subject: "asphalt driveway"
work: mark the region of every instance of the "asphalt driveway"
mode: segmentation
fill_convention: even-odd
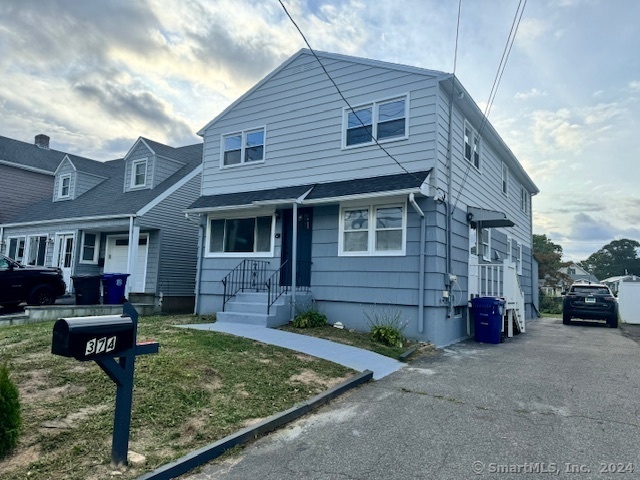
[[[640,346],[621,329],[611,329],[598,325],[562,325],[561,319],[545,319],[528,323],[528,332],[500,345],[488,345],[466,342],[450,347],[437,357],[417,360],[409,367],[359,389],[326,407],[255,443],[234,458],[207,467],[189,480],[232,479],[401,479],[542,478],[546,477],[579,479],[600,478],[640,478]]]

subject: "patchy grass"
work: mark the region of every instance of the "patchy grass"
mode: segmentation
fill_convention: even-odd
[[[406,340],[402,347],[396,346],[392,347],[373,340],[370,334],[347,329],[339,329],[329,325],[312,328],[295,328],[290,323],[279,328],[285,331],[317,337],[352,346],[368,350],[396,359],[410,347],[414,344]]]
[[[310,357],[302,359],[298,353],[229,335],[178,328],[171,325],[204,322],[201,316],[157,316],[140,318],[138,341],[152,339],[161,343],[158,355],[137,356],[130,442],[130,449],[147,457],[145,466],[122,469],[117,478],[132,479],[263,418],[284,410],[346,379],[353,371],[336,364]],[[111,441],[116,386],[94,362],[83,362],[52,355],[50,351],[53,322],[0,328],[0,359],[8,362],[10,375],[19,389],[22,408],[23,428],[17,449],[0,464],[0,478],[7,480],[29,479],[90,480],[109,478],[114,469],[110,465]]]

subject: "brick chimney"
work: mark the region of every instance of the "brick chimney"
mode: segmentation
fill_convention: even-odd
[[[50,138],[46,135],[42,134],[39,134],[35,136],[35,145],[43,149],[49,149],[49,142]]]

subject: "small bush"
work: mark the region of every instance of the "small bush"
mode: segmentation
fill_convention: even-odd
[[[562,314],[562,304],[563,300],[562,297],[545,296],[539,296],[539,309],[541,313],[554,314]]]
[[[17,444],[20,431],[21,421],[20,407],[18,390],[9,377],[8,373],[8,369],[6,365],[0,365],[0,459],[4,458]]]
[[[393,347],[402,347],[404,342],[404,337],[402,333],[408,322],[402,322],[402,314],[399,308],[395,308],[390,306],[381,306],[374,305],[370,312],[364,312],[366,321],[369,326],[372,340]]]
[[[327,316],[319,312],[315,306],[313,306],[307,310],[296,315],[293,321],[293,326],[296,328],[311,328],[320,327],[326,325],[327,321]]]

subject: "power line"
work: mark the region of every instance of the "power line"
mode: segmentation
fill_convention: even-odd
[[[423,180],[407,170],[400,162],[383,147],[373,135],[371,131],[367,127],[343,94],[337,84],[333,79],[311,46],[303,32],[292,17],[283,3],[282,0],[278,0],[284,11],[290,20],[296,28],[307,46],[323,70],[326,75],[333,85],[344,102],[345,102],[349,109],[368,133],[375,144],[390,158],[406,173],[410,175],[415,179],[422,182]]]
[[[526,6],[527,0],[520,0],[513,19],[511,27],[496,74],[489,96],[481,124],[480,128],[477,134],[479,140],[487,122],[489,114],[499,86],[509,56]],[[452,208],[453,213],[466,183],[471,166],[472,158],[468,162],[464,177]],[[472,138],[471,140],[474,144],[472,154],[477,147],[477,143]],[[452,81],[455,83],[455,76]],[[451,100],[453,103],[453,95]]]

